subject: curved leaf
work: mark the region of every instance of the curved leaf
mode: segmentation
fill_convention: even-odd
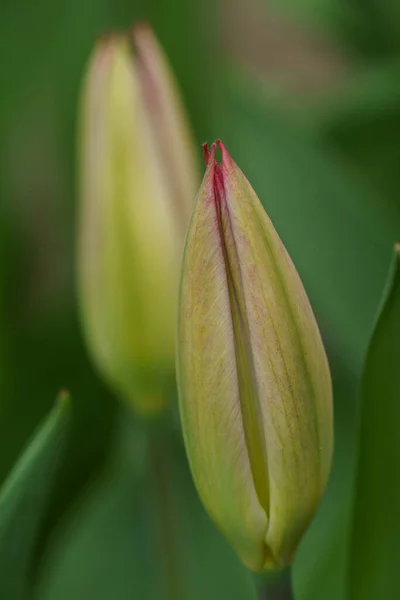
[[[19,600],[27,597],[29,571],[41,520],[48,500],[56,470],[61,458],[69,421],[69,401],[67,395],[61,394],[55,407],[31,441],[4,484],[0,492],[0,597],[9,600]]]
[[[397,243],[380,311],[367,353],[361,391],[361,399],[357,478],[353,523],[353,532],[350,556],[348,598],[352,600],[372,600],[378,598],[398,598],[398,558],[400,554],[400,452],[399,436],[400,416],[400,247]]]

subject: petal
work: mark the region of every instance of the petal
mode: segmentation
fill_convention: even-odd
[[[172,376],[174,364],[174,338],[177,295],[183,238],[177,225],[169,194],[160,173],[160,168],[149,141],[149,119],[139,91],[139,83],[133,65],[127,40],[122,36],[114,35],[100,42],[91,60],[83,92],[81,134],[81,204],[79,260],[79,284],[86,337],[100,371],[121,395],[130,397],[135,402],[141,403],[140,387],[151,384],[159,388],[160,381]],[[154,403],[160,403],[154,394]]]
[[[165,184],[171,191],[171,205],[176,207],[175,213],[184,236],[196,196],[200,179],[192,135],[175,79],[165,56],[150,27],[144,24],[138,24],[133,29],[133,37],[136,53],[136,65],[140,86],[140,93],[150,122],[149,133],[151,139],[154,155],[158,157],[159,164],[163,166],[163,174],[165,178]]]
[[[193,476],[200,495],[210,514],[234,546],[244,562],[254,570],[260,569],[264,562],[264,539],[267,527],[267,516],[259,501],[255,488],[245,437],[240,400],[230,296],[223,247],[218,220],[214,181],[215,175],[214,147],[212,148],[206,173],[195,206],[187,237],[182,273],[179,312],[177,362],[181,416],[186,445]]]
[[[289,562],[300,538],[313,516],[326,484],[332,453],[332,395],[329,369],[319,331],[309,302],[297,272],[279,237],[250,184],[221,143],[222,167],[226,198],[238,258],[255,367],[258,392],[261,403],[267,452],[270,496],[269,521],[265,541],[278,563]]]

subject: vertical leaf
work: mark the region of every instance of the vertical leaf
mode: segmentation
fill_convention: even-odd
[[[0,597],[9,600],[19,600],[27,597],[28,581],[36,539],[41,521],[51,489],[55,473],[61,457],[69,421],[69,400],[63,393],[53,410],[29,444],[0,491]]]
[[[361,397],[358,465],[353,524],[353,535],[350,555],[348,600],[374,600],[378,598],[394,598],[399,596],[398,561],[400,554],[400,448],[399,440],[400,406],[400,245],[396,244],[390,272],[380,311],[367,353],[361,390]]]

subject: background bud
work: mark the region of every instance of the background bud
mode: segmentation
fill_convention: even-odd
[[[112,36],[99,42],[90,61],[84,87],[80,128],[81,140],[80,164],[81,188],[80,240],[78,254],[79,288],[84,328],[88,346],[100,371],[115,389],[133,403],[137,409],[147,412],[158,410],[164,402],[162,389],[173,374],[176,298],[185,229],[196,192],[197,180],[194,156],[178,96],[160,50],[149,29],[141,27],[136,33],[139,43],[137,59],[132,56],[127,39],[121,36]],[[180,153],[174,137],[183,138]]]
[[[327,360],[315,318],[298,274],[279,237],[249,183],[220,142],[222,166],[215,161],[215,146],[205,152],[208,166],[196,203],[187,238],[182,271],[178,334],[178,382],[182,425],[191,468],[200,495],[210,514],[231,542],[246,565],[254,570],[288,564],[305,530],[312,519],[326,485],[331,461],[333,433],[331,380]]]

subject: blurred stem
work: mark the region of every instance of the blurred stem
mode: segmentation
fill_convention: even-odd
[[[294,596],[291,579],[291,572],[290,568],[287,568],[271,580],[263,584],[261,588],[260,600],[294,600]]]
[[[179,537],[176,531],[177,517],[172,488],[173,478],[171,460],[171,452],[167,427],[164,418],[150,425],[148,433],[149,440],[149,473],[157,535],[160,549],[161,563],[164,567],[168,593],[167,597],[171,600],[184,600],[182,587],[183,577],[180,566],[179,554],[176,541]]]

